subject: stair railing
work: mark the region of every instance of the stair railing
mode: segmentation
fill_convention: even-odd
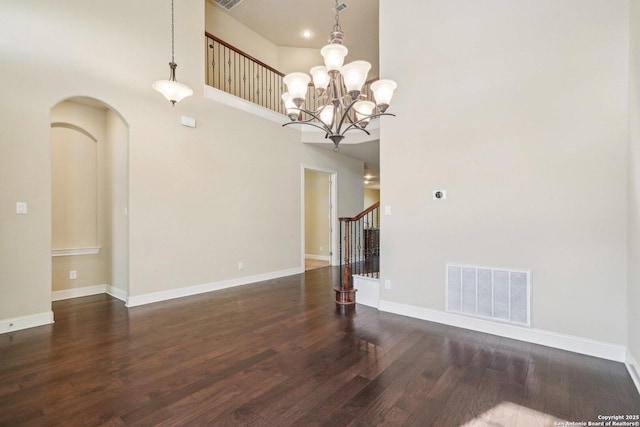
[[[341,287],[335,289],[336,293],[336,302],[343,305],[355,303],[355,291],[353,287],[353,275],[360,275],[379,279],[380,231],[380,203],[377,202],[354,217],[340,217],[340,256],[342,275]]]

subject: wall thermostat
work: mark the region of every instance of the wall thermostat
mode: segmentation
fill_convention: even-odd
[[[446,190],[434,190],[433,193],[433,200],[442,200],[446,199]]]

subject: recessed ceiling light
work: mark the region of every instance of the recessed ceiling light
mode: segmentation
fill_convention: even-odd
[[[370,181],[366,180],[364,182],[365,186],[367,184],[369,184],[369,182]]]
[[[302,33],[303,38],[307,39],[311,38],[312,34],[313,33],[309,30],[304,30]]]
[[[365,179],[369,180],[370,179],[372,178],[372,175],[368,174],[366,176],[365,174]]]

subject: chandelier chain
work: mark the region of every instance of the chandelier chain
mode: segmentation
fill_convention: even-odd
[[[339,23],[339,15],[338,0],[335,0],[335,5],[334,9],[335,13],[335,20],[334,31],[341,31],[341,27]]]

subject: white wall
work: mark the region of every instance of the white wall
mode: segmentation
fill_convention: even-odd
[[[380,201],[380,190],[376,189],[366,189],[365,187],[364,194],[364,205],[365,209]]]
[[[636,2],[630,2],[630,51],[629,112],[629,196],[628,260],[628,347],[637,363],[640,363],[640,310],[637,309],[640,305],[640,4]]]
[[[280,70],[279,65],[279,54],[278,47],[254,31],[230,16],[220,7],[205,0],[205,5],[206,31],[239,49],[245,53],[259,60],[277,70]]]
[[[154,80],[167,78],[170,55],[170,6],[158,7],[158,2],[117,0],[104,3],[65,0],[53,3],[42,0],[5,1],[0,19],[0,54],[3,77],[0,81],[0,183],[0,320],[49,312],[51,305],[51,178],[49,128],[51,107],[72,96],[86,96],[103,101],[121,115],[129,127],[129,295],[134,296],[265,273],[301,269],[301,163],[338,171],[338,215],[353,215],[362,205],[362,162],[338,154],[302,145],[299,132],[204,98],[204,8],[202,0],[186,0],[175,3],[177,79],[193,88],[195,94],[174,107],[150,87]],[[197,129],[180,126],[181,114],[197,119]],[[15,215],[15,201],[29,202],[29,214]],[[244,261],[244,271],[237,270],[237,261]]]
[[[324,60],[319,49],[287,47],[278,47],[278,57],[279,71],[285,74],[293,72],[303,72],[308,74],[311,68],[318,65],[324,65]]]
[[[381,0],[380,15],[381,74],[400,82],[391,107],[397,118],[383,118],[381,133],[381,203],[392,207],[392,216],[382,216],[381,276],[392,281],[392,290],[382,290],[381,299],[439,311],[444,310],[445,263],[451,262],[483,266],[532,270],[533,328],[625,346],[627,338],[627,162],[628,2],[599,0],[486,0],[455,0],[403,1]],[[430,195],[432,189],[447,189],[448,200],[435,202]],[[413,46],[399,47],[420,39],[419,53]]]
[[[129,230],[128,217],[129,195],[128,189],[129,175],[128,158],[129,144],[128,137],[129,131],[127,125],[117,113],[109,109],[106,114],[106,137],[107,141],[106,149],[107,188],[111,211],[107,213],[111,232],[109,246],[111,253],[111,280],[110,285],[117,290],[121,291],[122,295],[128,295],[129,289]]]

